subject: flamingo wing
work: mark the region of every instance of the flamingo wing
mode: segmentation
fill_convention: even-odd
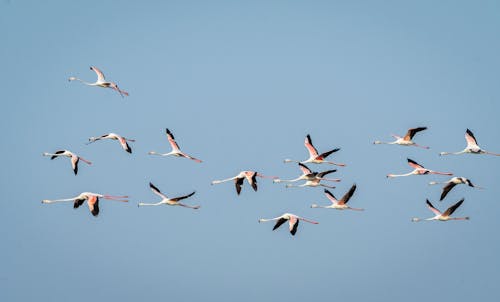
[[[464,201],[464,198],[463,198],[460,200],[455,204],[451,206],[445,211],[443,215],[445,216],[449,216],[453,214],[453,213],[457,208],[461,206],[461,205]]]
[[[338,201],[333,194],[329,190],[325,189],[324,192],[326,196],[332,203],[333,204],[337,204],[338,202]]]
[[[278,219],[274,227],[273,226],[273,230],[276,230],[278,228],[288,220],[284,218],[279,218],[281,219]]]
[[[98,206],[99,199],[97,196],[93,195],[91,196],[89,196],[87,202],[89,209],[93,216],[97,216],[99,213],[99,204]]]
[[[408,165],[410,165],[412,168],[417,169],[425,169],[424,167],[413,160],[408,158],[407,157]]]
[[[244,178],[236,178],[235,181],[235,185],[237,194],[240,195],[241,191],[241,187],[243,184]]]
[[[323,153],[318,156],[318,159],[324,159],[326,158],[331,154],[340,150],[340,148],[336,148],[334,149]]]
[[[318,155],[318,153],[315,147],[313,146],[311,138],[309,134],[306,136],[305,143],[304,141],[305,146],[308,150],[310,155],[310,157],[317,157]]]
[[[79,157],[73,154],[72,153],[71,161],[72,167],[75,175],[77,175],[78,171],[78,167]]]
[[[82,205],[84,203],[85,199],[86,198],[78,198],[74,200],[74,202],[73,206],[75,209]]]
[[[440,198],[440,201],[442,201],[447,195],[456,185],[456,184],[452,182],[448,182],[443,188]]]
[[[132,151],[125,138],[124,138],[120,136],[118,138],[120,144],[125,151],[129,153],[132,153]]]
[[[297,231],[299,223],[299,219],[296,218],[298,217],[291,216],[289,220],[289,229],[291,234],[294,235]]]
[[[465,138],[468,146],[477,146],[477,141],[473,134],[471,130],[467,129],[466,131]]]
[[[353,195],[356,189],[356,184],[354,184],[347,193],[343,196],[339,202],[340,205],[346,204]]]
[[[337,171],[336,169],[332,169],[334,170],[329,170],[321,172],[320,172],[316,175],[321,178],[327,175],[328,174],[333,173]]]
[[[159,189],[150,182],[149,185],[151,189],[153,192],[154,193],[162,198],[167,199],[168,199],[168,197],[162,193],[161,192]]]
[[[312,172],[312,170],[311,170],[305,165],[301,163],[298,163],[299,166],[303,173],[303,174],[308,175],[306,174],[311,174]]]
[[[98,79],[97,82],[105,82],[105,77],[102,71],[97,68],[98,67],[91,66],[90,69],[94,71],[97,75]]]
[[[67,150],[59,150],[54,153],[56,154],[62,154]],[[58,157],[58,155],[52,155],[50,159],[52,160]]]
[[[184,199],[188,198],[195,194],[195,191],[193,191],[193,192],[187,195],[182,196],[174,198],[171,199],[171,200],[176,202],[181,200]]]
[[[166,131],[167,137],[169,142],[171,146],[174,150],[181,150],[176,142],[174,137],[171,131],[167,128]]]
[[[419,127],[417,128],[413,128],[409,129],[404,137],[404,140],[409,141],[413,138],[416,133],[427,129],[427,127]]]
[[[427,198],[426,202],[429,209],[436,215],[442,215],[442,213],[433,206]]]

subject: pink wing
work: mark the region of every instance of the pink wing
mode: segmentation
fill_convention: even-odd
[[[338,202],[338,201],[335,197],[329,190],[325,189],[324,192],[326,196],[332,203],[333,204],[337,204]]]
[[[468,146],[477,146],[477,142],[472,132],[468,129],[466,131],[465,138]]]
[[[299,166],[303,173],[303,174],[308,175],[306,174],[311,174],[312,172],[308,167],[301,163],[298,163]]]
[[[305,146],[308,150],[310,155],[310,157],[317,157],[318,155],[318,153],[314,146],[313,146],[311,138],[309,134],[306,136],[305,143],[304,141]]]
[[[180,149],[178,145],[175,140],[173,135],[167,127],[166,132],[168,140],[171,145],[171,147],[175,150],[180,150]]]
[[[407,157],[408,165],[410,165],[412,168],[417,169],[425,169],[425,168],[416,162],[408,158]]]
[[[168,197],[162,193],[161,192],[159,189],[150,182],[149,184],[151,189],[153,192],[154,193],[161,197],[161,198],[168,199]]]
[[[292,235],[296,235],[295,234],[297,230],[298,224],[299,222],[296,216],[290,216],[289,221],[289,229]]]
[[[97,216],[99,213],[99,208],[98,201],[99,201],[98,197],[94,195],[89,195],[91,196],[88,196],[87,202],[89,209],[93,216]]]
[[[129,145],[128,145],[126,141],[123,137],[119,136],[118,139],[120,143],[120,144],[124,150],[130,153],[131,153],[131,149]]]
[[[98,82],[105,82],[105,78],[104,74],[96,67],[92,66],[89,68],[92,70],[96,73],[98,78]]]
[[[427,205],[430,210],[436,215],[442,215],[442,213],[438,210],[431,204],[429,200],[426,200]]]

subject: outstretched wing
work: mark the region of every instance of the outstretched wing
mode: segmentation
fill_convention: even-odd
[[[410,165],[412,168],[417,169],[426,169],[423,166],[412,160],[408,158],[407,157],[408,165]]]
[[[161,198],[168,199],[168,197],[162,193],[161,192],[159,189],[150,182],[149,185],[151,189],[153,192],[154,193],[161,197]]]
[[[324,188],[324,192],[326,196],[332,203],[333,204],[337,204],[338,202],[338,201],[333,194],[329,190],[325,189]]]
[[[452,215],[455,210],[464,202],[464,198],[463,198],[460,200],[455,204],[450,207],[445,211],[443,215],[445,216],[449,216]]]
[[[442,213],[433,206],[427,198],[426,202],[429,209],[436,215],[442,215]]]
[[[91,66],[90,69],[94,71],[97,75],[98,79],[97,82],[105,82],[105,77],[102,71],[97,68],[98,67]]]
[[[276,223],[274,227],[273,226],[273,230],[276,230],[278,228],[287,221],[287,219],[281,218],[276,222]]]
[[[411,140],[416,133],[427,129],[427,127],[419,127],[417,128],[413,128],[409,129],[404,137],[404,140],[408,140],[407,141]]]
[[[327,158],[329,155],[340,150],[340,148],[336,148],[336,149],[331,150],[323,153],[318,156],[318,158],[323,159]]]
[[[475,138],[473,133],[468,128],[466,131],[465,138],[468,146],[477,146],[477,142]]]
[[[299,219],[296,219],[298,218],[292,216],[289,220],[289,225],[290,233],[294,236],[297,231],[298,226],[299,224]]]
[[[182,196],[170,199],[173,201],[179,201],[183,199],[185,199],[189,197],[190,197],[195,194],[195,191],[193,191],[193,192],[187,195]]]
[[[65,150],[59,150],[54,153],[56,154],[61,154],[65,152]],[[57,155],[52,155],[50,159],[52,160],[58,157]]]
[[[235,185],[237,194],[240,195],[241,190],[241,186],[243,185],[244,178],[236,178],[235,181]]]
[[[443,188],[442,193],[440,197],[440,201],[442,201],[447,195],[456,185],[456,184],[452,182],[448,182]]]
[[[73,154],[71,158],[71,162],[73,170],[75,175],[77,175],[78,171],[78,167],[79,157]]]
[[[175,140],[174,136],[173,135],[167,127],[166,131],[167,137],[169,142],[171,146],[174,150],[180,150],[179,146],[178,145]]]
[[[305,146],[308,150],[310,155],[310,157],[317,157],[318,155],[318,153],[315,147],[313,146],[311,138],[309,134],[306,136],[305,143],[304,141]]]
[[[340,205],[345,204],[346,204],[353,195],[356,189],[356,184],[354,184],[350,189],[342,198],[339,202]]]
[[[97,216],[99,213],[99,206],[98,201],[99,203],[99,199],[97,196],[93,195],[91,196],[89,196],[87,202],[89,209],[93,216]]]
[[[84,203],[85,199],[86,198],[82,198],[80,199],[76,199],[74,200],[74,204],[73,206],[75,209],[82,205]]]
[[[129,153],[132,153],[132,151],[125,138],[124,138],[120,136],[118,138],[120,144],[125,151]]]
[[[328,174],[338,171],[335,169],[332,170],[329,170],[321,172],[320,172],[316,175],[321,178],[327,175]]]
[[[299,166],[303,173],[303,174],[308,175],[306,174],[311,174],[312,172],[312,170],[311,170],[305,165],[301,163],[298,163]]]

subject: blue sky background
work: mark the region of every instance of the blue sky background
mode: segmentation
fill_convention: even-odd
[[[485,150],[500,152],[499,130],[500,4],[496,1],[200,1],[133,2],[89,1],[3,1],[0,5],[2,109],[2,200],[0,204],[1,247],[0,294],[1,301],[175,300],[184,301],[275,301],[279,300],[354,301],[420,301],[442,295],[453,301],[499,300],[500,246],[497,239],[500,190],[498,186],[500,158],[482,156],[438,157],[439,151],[459,151],[465,147],[464,132],[469,127]],[[285,158],[305,159],[304,136],[309,133],[319,151],[341,147],[331,158],[348,164],[334,175],[343,179],[333,192],[341,197],[354,182],[359,187],[351,201],[353,207],[367,208],[363,213],[308,208],[311,203],[328,203],[320,188],[290,189],[262,178],[258,193],[245,184],[241,196],[237,196],[231,183],[211,187],[210,181],[236,175],[240,170],[253,169],[263,174],[291,178],[300,173],[295,165],[282,163]],[[430,180],[446,181],[446,176],[419,176],[387,180],[386,173],[408,173],[407,156],[434,170],[448,171],[471,179],[486,190],[458,187],[439,203],[440,188],[426,185]],[[72,204],[41,205],[41,199],[71,197],[85,191],[132,196],[129,204],[102,200],[100,217],[93,218],[86,207],[73,211]],[[147,185],[150,180],[170,197],[198,191],[187,203],[203,205],[199,211],[173,207],[136,208],[137,201],[158,201]],[[456,216],[471,216],[470,222],[412,223],[410,218],[433,216],[424,206],[427,197],[443,210],[462,197],[466,199]],[[258,218],[279,216],[286,211],[319,221],[319,225],[302,224],[293,238],[285,228],[272,232],[272,223],[258,224]],[[95,81],[90,65],[101,68],[109,80],[115,81],[131,95],[123,99],[113,91],[67,82],[69,75]],[[391,140],[390,133],[404,134],[408,128],[418,126],[430,127],[414,138],[418,143],[431,146],[430,150],[370,144],[375,140]],[[201,165],[185,159],[147,156],[147,151],[170,151],[163,129],[170,128],[184,151],[205,161]],[[51,161],[40,154],[66,148],[94,162],[92,166],[81,165],[78,176],[73,176],[67,158]],[[116,142],[104,141],[85,146],[88,137],[114,132],[136,139],[131,155],[122,151]],[[332,167],[310,165],[315,171]]]

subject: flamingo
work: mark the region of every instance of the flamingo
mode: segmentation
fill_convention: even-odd
[[[161,197],[163,199],[159,202],[155,203],[147,203],[139,202],[137,207],[142,206],[156,206],[166,204],[166,205],[175,206],[180,206],[193,209],[198,209],[201,207],[198,205],[194,206],[190,206],[179,202],[181,200],[190,197],[196,193],[194,191],[191,193],[187,195],[173,198],[169,198],[165,195],[156,187],[150,182],[149,185],[154,194],[155,194]]]
[[[324,176],[330,173],[336,172],[338,170],[331,170],[320,172],[314,172],[311,170],[305,165],[301,163],[298,163],[299,166],[303,173],[303,174],[298,177],[294,179],[288,180],[282,180],[278,178],[273,180],[274,183],[287,182],[294,182],[302,180],[313,180],[318,179],[328,181],[336,182],[340,182],[342,180],[338,179],[334,179],[324,178]]]
[[[304,183],[300,185],[296,185],[290,184],[285,185],[286,188],[297,187],[317,187],[319,186],[333,189],[336,187],[324,184],[321,183],[322,178],[317,178],[319,179],[308,180]]]
[[[464,177],[454,177],[449,180],[445,182],[436,182],[434,181],[429,183],[429,185],[444,184],[446,184],[445,185],[442,190],[441,196],[440,197],[440,201],[442,201],[453,188],[457,185],[461,184],[465,184],[471,187],[482,189],[482,187],[475,186],[470,180]]]
[[[277,220],[277,221],[274,227],[273,226],[273,231],[280,227],[283,224],[288,220],[289,222],[289,228],[291,235],[295,235],[296,232],[299,224],[299,220],[302,220],[309,223],[314,224],[318,224],[318,222],[306,219],[290,213],[285,213],[282,215],[274,218],[266,219],[259,219],[259,223],[262,222],[272,221]]]
[[[75,175],[77,175],[78,169],[78,164],[80,160],[81,160],[89,165],[93,164],[89,161],[83,158],[68,150],[57,150],[59,151],[55,151],[55,153],[49,153],[45,152],[44,151],[43,156],[51,156],[50,160],[52,160],[60,156],[62,156],[69,157],[71,162],[72,168],[74,172]]]
[[[482,149],[478,146],[477,141],[474,136],[472,132],[468,129],[467,128],[465,135],[465,137],[467,144],[466,148],[464,150],[457,152],[441,152],[440,155],[458,155],[466,153],[477,154],[485,154],[497,156],[500,156],[500,154],[490,152]]]
[[[450,217],[457,208],[463,203],[464,199],[463,198],[460,200],[455,204],[451,206],[443,213],[442,213],[433,206],[428,199],[426,201],[428,208],[436,215],[433,217],[425,219],[417,218],[412,218],[413,223],[414,222],[425,221],[440,220],[438,221],[459,220],[467,220],[471,219],[467,216],[468,217],[462,217],[454,218]]]
[[[129,93],[120,89],[116,83],[106,81],[103,73],[97,67],[91,66],[90,69],[94,71],[97,75],[97,81],[93,83],[87,82],[78,78],[74,77],[69,77],[68,81],[74,81],[76,80],[81,82],[89,86],[94,86],[106,88],[110,88],[118,92],[122,97],[130,95],[129,94]]]
[[[308,134],[305,139],[304,143],[309,152],[309,158],[306,160],[302,161],[298,161],[289,159],[285,159],[284,161],[285,163],[294,162],[305,164],[308,163],[322,164],[321,163],[331,164],[339,166],[346,166],[345,164],[341,163],[337,163],[330,161],[326,161],[325,159],[331,154],[340,150],[340,148],[338,148],[319,154],[315,147],[313,146],[311,138],[309,134]]]
[[[426,146],[422,146],[417,144],[412,141],[413,138],[416,133],[427,129],[427,127],[416,127],[418,128],[413,128],[409,129],[404,137],[401,137],[397,135],[390,135],[397,139],[396,140],[392,142],[387,142],[375,141],[374,144],[395,144],[405,146],[413,146],[422,148],[426,149],[430,148]]]
[[[347,205],[347,203],[354,193],[356,189],[356,184],[354,184],[346,194],[339,200],[338,201],[335,197],[329,190],[325,189],[324,192],[327,197],[331,202],[331,205],[325,206],[320,206],[316,204],[312,204],[310,208],[328,208],[340,210],[344,210],[348,209],[349,210],[362,211],[365,209],[359,208],[353,208]]]
[[[257,182],[256,177],[277,179],[276,178],[278,177],[274,176],[266,176],[261,174],[254,171],[241,171],[239,174],[233,177],[221,180],[215,180],[211,182],[212,185],[234,180],[237,194],[240,195],[241,189],[241,187],[245,178],[255,191],[257,191]]]
[[[118,196],[106,195],[95,193],[88,192],[84,192],[75,197],[65,199],[49,200],[48,199],[42,200],[42,203],[49,204],[58,202],[62,202],[73,201],[74,203],[73,207],[76,209],[83,204],[86,199],[90,211],[93,216],[97,216],[99,213],[99,207],[98,203],[100,198],[110,200],[114,200],[122,202],[129,202],[121,198],[128,198],[128,196]]]
[[[118,140],[120,144],[125,151],[132,154],[132,150],[126,141],[135,142],[135,140],[126,138],[114,133],[107,133],[109,134],[102,135],[98,137],[93,137],[89,138],[89,142],[87,144],[93,143],[94,142],[98,140],[107,139]]]
[[[158,153],[154,151],[151,151],[147,154],[154,155],[165,156],[169,156],[169,155],[187,158],[195,161],[199,163],[203,162],[202,161],[198,159],[186,154],[181,151],[178,145],[175,140],[173,135],[167,127],[166,131],[167,137],[170,144],[172,148],[172,151],[168,153]]]
[[[408,158],[407,160],[409,165],[414,169],[413,171],[405,174],[399,174],[401,175],[393,174],[389,174],[388,173],[387,178],[400,177],[414,175],[436,174],[439,175],[453,175],[452,173],[448,172],[439,172],[427,169],[423,167],[423,166]]]

